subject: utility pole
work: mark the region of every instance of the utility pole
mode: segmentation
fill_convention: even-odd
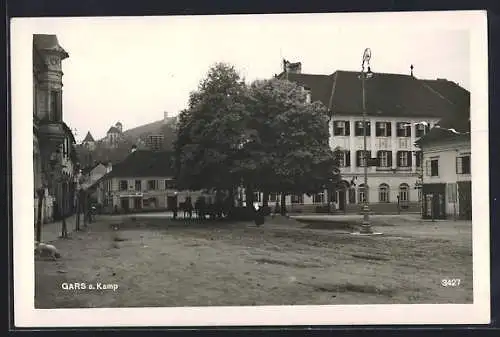
[[[367,195],[368,191],[368,166],[369,162],[367,154],[367,122],[366,99],[366,92],[365,83],[366,79],[371,77],[372,73],[370,67],[371,50],[368,48],[366,48],[363,55],[362,69],[360,74],[362,86],[362,112],[363,120],[362,118],[363,126],[363,153],[364,163],[363,167],[364,171],[364,185],[363,216],[363,220],[361,228],[360,233],[365,234],[372,234],[373,232],[371,225],[369,216],[370,210],[369,208]],[[365,66],[367,67],[365,72]]]

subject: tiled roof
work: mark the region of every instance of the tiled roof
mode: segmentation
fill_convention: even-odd
[[[90,132],[91,131],[89,131],[83,141],[84,142],[95,142],[94,138],[93,137]]]
[[[332,89],[333,77],[329,75],[303,74],[293,73],[288,73],[288,80],[297,83],[298,85],[306,87],[311,93],[311,101],[320,101],[326,106],[328,106],[329,101]],[[284,80],[286,75],[281,74],[282,77]]]
[[[430,130],[430,132],[415,142],[419,146],[424,146],[439,142],[462,141],[470,141],[470,93],[466,90],[453,82],[439,79],[433,81],[427,80],[423,81],[433,90],[440,95],[444,96],[448,100],[456,107],[455,113],[451,116],[446,116],[438,122],[438,126]],[[456,133],[450,130],[456,131]]]
[[[114,133],[121,133],[119,129],[115,126],[112,126],[107,132],[107,134]]]
[[[452,142],[471,141],[470,133],[466,134],[457,134],[445,128],[434,127],[424,136],[416,141],[415,144],[419,147],[433,146],[431,145],[433,144],[446,142],[447,143]]]
[[[71,141],[71,144],[76,144],[76,139],[75,141],[74,135],[72,131],[69,127],[65,122],[62,122],[63,127],[66,133],[69,137]]]
[[[456,106],[456,112],[451,116],[443,118],[438,124],[443,128],[452,128],[459,132],[470,132],[470,93],[465,89],[453,82],[444,80],[440,80],[430,81],[426,80],[425,83],[439,94],[445,97]]]
[[[165,151],[156,151],[136,150],[121,162],[117,164],[115,164],[111,172],[106,175],[107,178],[114,177],[127,177],[131,178],[140,177],[172,177],[174,174],[172,163],[173,156],[171,152]]]
[[[374,73],[373,77],[365,81],[366,106],[368,115],[375,116],[429,117],[441,118],[456,114],[456,110],[462,107],[450,101],[456,101],[462,104],[466,99],[456,97],[468,96],[468,92],[457,85],[451,86],[446,84],[447,81],[420,80],[409,75],[381,73]],[[362,87],[359,72],[343,71],[338,71],[330,75],[317,75],[288,73],[288,80],[295,82],[310,89],[312,101],[319,100],[333,112],[339,114],[362,115]],[[282,73],[278,77],[283,79],[287,76]],[[441,89],[438,94],[437,89]]]

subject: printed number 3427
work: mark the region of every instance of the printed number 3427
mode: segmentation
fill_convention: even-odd
[[[442,279],[441,281],[441,285],[445,287],[456,287],[460,286],[460,279]]]

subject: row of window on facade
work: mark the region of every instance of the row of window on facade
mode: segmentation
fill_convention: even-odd
[[[413,154],[415,154],[416,167],[421,167],[422,157],[422,151],[397,151],[396,159],[397,161],[397,167],[411,167]],[[374,166],[384,168],[388,168],[393,166],[392,151],[382,150],[377,151],[377,161]],[[346,150],[341,150],[336,153],[339,166],[342,167],[351,167],[351,155],[350,151]],[[356,153],[356,167],[364,167],[366,164],[366,158],[371,158],[371,151],[358,150]]]
[[[357,189],[357,199],[356,196],[356,188],[352,187],[347,189],[347,198],[350,204],[360,203],[368,201],[368,185],[365,189],[365,184],[360,184]],[[324,204],[328,202],[336,202],[336,193],[327,193],[321,192],[312,195],[312,204]],[[379,187],[379,202],[387,203],[391,202],[390,197],[390,189],[388,184],[382,183]],[[409,202],[409,184],[404,183],[399,186],[398,194],[400,202]],[[291,204],[304,204],[304,195],[302,194],[291,195]],[[269,193],[269,202],[272,203],[279,201],[280,199],[279,195],[275,193]],[[258,202],[262,202],[262,193],[258,192],[254,192],[254,201]]]
[[[133,184],[129,184],[129,180],[119,180],[119,191],[126,191],[130,190],[141,191],[152,191],[161,190],[160,185],[160,180],[146,180],[146,183],[144,187],[143,180],[135,180]],[[176,185],[174,180],[167,179],[162,187],[163,187],[163,190],[171,190],[176,189]],[[109,180],[107,190],[111,190],[111,183]]]
[[[333,127],[333,132],[335,136],[350,136],[350,121],[335,121]],[[391,137],[392,135],[391,122],[376,122],[375,133],[376,131],[376,137]],[[412,129],[411,124],[407,122],[396,122],[396,137],[411,137]],[[414,126],[414,134],[416,138],[422,137],[430,129],[429,125],[418,124]],[[363,122],[358,122],[355,122],[354,132],[356,136],[364,136]],[[371,136],[371,122],[365,122],[366,128],[366,136]]]
[[[471,169],[470,154],[463,154],[456,157],[455,170],[457,174],[471,174]],[[428,160],[426,160],[425,165],[425,175],[432,177],[439,177],[439,157],[433,157]]]

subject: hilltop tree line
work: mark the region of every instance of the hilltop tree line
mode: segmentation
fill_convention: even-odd
[[[321,102],[308,102],[304,90],[295,83],[275,78],[267,80],[259,80],[247,85],[232,65],[218,63],[211,68],[196,90],[190,94],[188,107],[180,113],[177,128],[177,137],[174,142],[175,166],[178,187],[182,189],[197,190],[215,190],[233,198],[238,187],[245,187],[247,206],[252,207],[254,191],[264,192],[263,204],[267,205],[269,193],[281,194],[282,213],[285,211],[285,196],[293,194],[310,194],[334,188],[339,178],[335,153],[330,149],[328,124],[329,116],[327,109]]]

